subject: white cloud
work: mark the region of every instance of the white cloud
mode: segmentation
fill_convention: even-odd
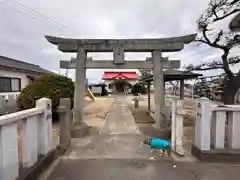
[[[62,53],[56,49],[54,48],[55,49],[51,48],[53,49],[42,49],[41,52],[42,54],[51,55],[62,55]]]
[[[200,15],[207,7],[208,0],[158,0],[130,0],[113,1],[111,0],[70,0],[43,0],[39,1],[35,0],[15,0],[13,1],[5,1],[7,6],[0,5],[1,20],[0,39],[0,54],[8,56],[39,65],[47,69],[59,72],[59,60],[69,60],[77,55],[72,53],[64,54],[58,51],[56,47],[47,42],[43,35],[50,35],[68,37],[91,38],[156,38],[177,36],[195,32],[196,30],[196,22]],[[182,64],[197,63],[206,59],[212,59],[218,52],[214,49],[202,45],[198,46],[191,44],[186,46],[183,51],[177,53],[163,54],[168,55],[172,58],[182,60]],[[151,53],[126,53],[126,59],[131,60],[144,60]],[[99,81],[104,70],[88,70],[87,75],[90,81]],[[92,53],[87,56],[91,56],[97,60],[105,59],[112,60],[112,53]],[[74,70],[69,70],[69,76],[74,78]],[[42,15],[48,16],[56,21],[48,19]],[[62,74],[66,70],[61,70]],[[35,10],[40,13],[32,11]]]
[[[220,59],[222,54],[220,53],[217,53],[210,55],[205,58],[205,61],[210,60]]]

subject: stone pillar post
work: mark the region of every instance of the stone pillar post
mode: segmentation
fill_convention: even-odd
[[[184,79],[181,79],[180,82],[180,100],[184,100]]]
[[[63,151],[67,150],[70,146],[71,142],[71,116],[71,100],[67,98],[62,98],[64,99],[60,99],[59,107],[58,108],[58,112],[60,116],[60,147]]]
[[[50,151],[52,150],[52,103],[50,99],[46,98],[43,98],[36,101],[36,107],[43,108],[44,110],[44,112],[41,116],[40,114],[38,128],[38,153],[41,155],[45,155]]]
[[[85,89],[85,75],[86,73],[85,64],[87,57],[87,53],[85,50],[81,49],[79,49],[77,53],[76,64],[75,86],[74,99],[73,119],[74,124],[71,133],[71,137],[73,138],[77,138],[83,136],[88,133],[88,128],[86,124],[84,123],[83,118],[84,103]]]
[[[214,148],[219,149],[224,149],[225,143],[225,127],[226,115],[226,111],[213,111],[211,121],[212,119],[211,126],[212,124],[211,131],[211,142],[214,147]]]
[[[74,124],[79,124],[83,123],[83,112],[84,104],[85,86],[85,62],[87,57],[87,53],[83,49],[79,49],[77,53],[76,64],[75,83],[74,101],[74,105],[73,114]]]
[[[240,149],[240,143],[239,138],[240,140],[240,129],[239,131],[240,123],[240,111],[232,111],[234,112],[229,112],[228,127],[228,133],[229,147],[232,149]]]
[[[197,104],[197,115],[195,125],[195,139],[194,146],[198,149],[202,151],[208,151],[210,150],[211,134],[211,124],[212,108],[212,104],[210,100],[206,98],[199,98]]]
[[[147,82],[147,86],[148,100],[148,109],[150,112],[151,108],[151,98],[150,100],[151,96],[150,83],[150,81]]]
[[[159,51],[154,51],[152,52],[153,66],[153,72],[154,86],[155,92],[154,92],[155,110],[156,123],[155,126],[157,128],[161,128],[161,124],[163,123],[164,119],[163,111],[165,99],[164,88],[164,84],[163,67],[162,56],[162,52],[158,50]]]

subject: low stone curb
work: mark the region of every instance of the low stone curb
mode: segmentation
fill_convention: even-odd
[[[64,154],[67,151],[60,149],[59,145],[57,148],[51,151],[45,156],[39,156],[38,160],[36,164],[30,168],[20,168],[20,174],[18,178],[15,180],[36,180],[38,176],[46,170],[58,157]]]

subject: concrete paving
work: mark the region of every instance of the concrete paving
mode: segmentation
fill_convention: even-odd
[[[47,180],[113,180],[118,180],[123,179],[128,180],[137,180],[141,179],[148,180],[172,180],[176,179],[185,180],[224,180],[228,179],[237,180],[240,176],[240,165],[224,164],[215,164],[195,162],[178,162],[170,157],[167,153],[163,154],[149,151],[151,150],[145,145],[141,143],[145,136],[140,132],[131,114],[131,112],[127,107],[124,97],[116,97],[114,103],[105,120],[105,123],[99,134],[92,135],[79,139],[74,139],[72,142],[72,146],[68,155],[60,158],[59,162],[55,167]]]
[[[126,97],[124,96],[120,97],[117,97],[111,109],[108,113],[106,117],[106,121],[104,126],[101,131],[100,134],[140,134],[140,132],[137,126],[130,110],[126,105],[125,101],[124,103]]]
[[[166,160],[170,158],[167,153],[163,154],[159,154],[153,151],[151,152],[147,145],[142,143],[144,137],[143,135],[131,134],[101,134],[93,136],[80,139],[82,140],[77,140],[73,141],[72,149],[68,156],[62,158],[65,159],[131,159],[154,160]]]
[[[177,163],[169,161],[165,161],[161,162],[157,161],[131,160],[118,160],[101,159],[97,160],[62,160],[51,175],[50,174],[49,180],[115,180],[178,180],[225,180],[229,179],[234,180],[238,180],[240,176],[239,175],[240,166],[226,165],[209,164],[199,163],[189,163],[185,162]]]
[[[152,159],[154,155],[154,159],[166,159],[166,156],[156,154],[155,152],[150,153],[148,146],[142,143],[146,137],[142,134],[140,132],[133,118],[132,114],[130,110],[127,106],[125,102],[125,97],[117,97],[106,117],[105,123],[99,134],[85,137],[80,139],[76,139],[72,140],[72,146],[71,151],[67,157],[63,157],[66,159],[99,159],[103,158],[112,159]]]

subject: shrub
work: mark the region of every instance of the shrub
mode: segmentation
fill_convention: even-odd
[[[129,85],[129,82],[127,80],[123,79],[118,79],[114,81],[114,83],[115,87],[118,92],[124,92],[124,88]]]
[[[73,99],[74,93],[74,84],[72,80],[66,77],[57,75],[45,75],[28,85],[22,90],[20,95],[17,101],[18,106],[21,110],[35,107],[36,100],[40,99],[44,97],[48,98],[52,100],[52,104],[53,120],[58,120],[58,116],[56,112],[57,108],[58,107],[60,98],[69,98]]]
[[[143,94],[145,94],[147,91],[144,84],[142,83],[137,83],[133,85],[131,91],[132,94],[137,95],[138,93]]]

